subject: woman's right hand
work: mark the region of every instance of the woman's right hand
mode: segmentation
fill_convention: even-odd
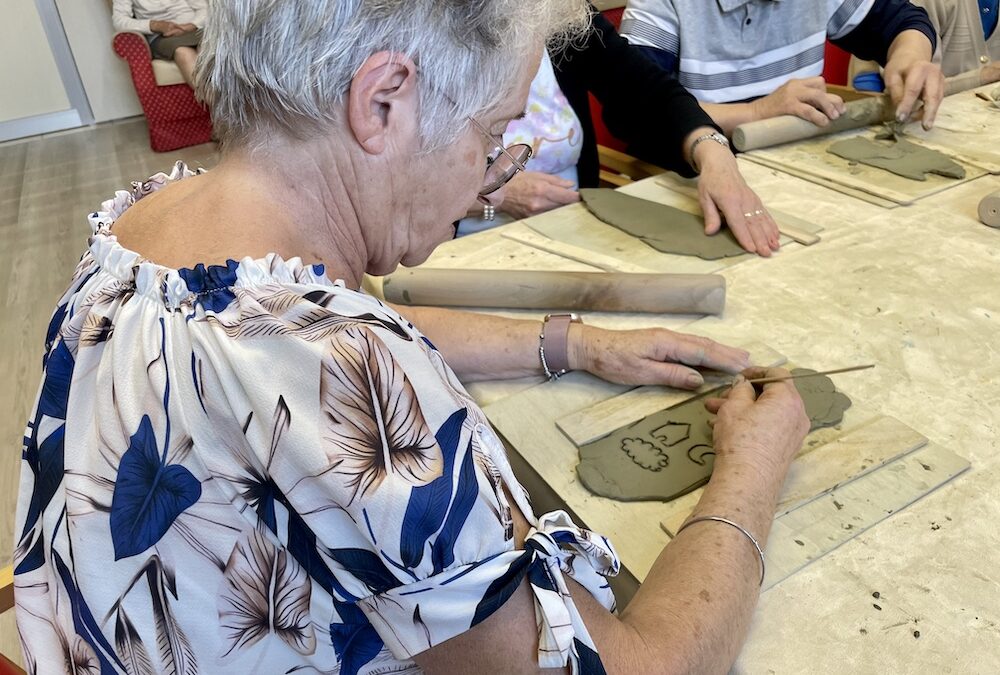
[[[505,196],[500,208],[518,219],[522,219],[548,211],[558,207],[580,201],[579,193],[573,189],[572,181],[562,179],[556,176],[539,172],[527,171],[516,174],[507,184]]]
[[[783,481],[792,460],[800,449],[810,426],[803,402],[793,382],[789,380],[764,385],[762,393],[757,397],[754,387],[746,380],[760,378],[787,377],[791,374],[782,368],[751,368],[744,371],[735,384],[720,398],[706,400],[706,408],[717,416],[714,423],[714,446],[716,453],[716,468],[726,464],[750,467],[763,477],[775,479],[779,484]]]

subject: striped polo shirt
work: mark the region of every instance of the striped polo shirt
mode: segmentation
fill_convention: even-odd
[[[875,0],[628,0],[620,31],[632,44],[661,50],[673,56],[679,81],[701,101],[717,103],[741,101],[767,95],[791,79],[811,77],[823,74],[825,40],[841,38],[860,24],[871,9]]]

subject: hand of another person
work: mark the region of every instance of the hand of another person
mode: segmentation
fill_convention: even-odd
[[[983,67],[981,71],[981,80],[983,84],[987,84],[996,82],[1000,82],[1000,61],[994,61]]]
[[[831,120],[837,120],[846,110],[845,104],[841,97],[827,92],[825,78],[818,76],[810,78],[790,80],[771,94],[751,103],[751,107],[755,119],[767,119],[782,115],[795,115],[821,127],[827,126]]]
[[[904,53],[891,59],[884,69],[884,78],[887,91],[896,107],[896,117],[899,122],[907,121],[915,111],[917,100],[923,101],[922,120],[922,127],[927,130],[932,129],[945,89],[945,78],[939,66],[920,58],[911,58]]]
[[[783,369],[748,368],[737,379],[737,383],[721,397],[708,399],[705,404],[709,412],[718,415],[714,421],[713,444],[716,454],[716,466],[727,464],[748,467],[764,476],[782,480],[810,428],[802,400],[792,380],[763,385],[763,392],[758,396],[748,379],[771,377],[786,377],[791,374]]]
[[[161,20],[151,20],[149,23],[150,30],[155,33],[164,34],[174,25],[173,22]]]
[[[174,37],[182,35],[185,32],[180,25],[172,22],[157,22],[165,25],[162,26],[163,30],[158,31],[165,37]]]
[[[505,197],[499,208],[519,219],[525,218],[545,212],[564,205],[580,201],[579,193],[573,189],[573,183],[555,176],[539,172],[527,171],[516,174],[507,184]]]
[[[734,156],[728,149],[715,142],[707,141],[697,145],[695,161],[700,170],[699,199],[704,215],[706,235],[713,235],[719,232],[724,219],[741,246],[749,252],[768,257],[780,247],[778,226],[763,205],[759,197],[746,183],[740,172]]]
[[[683,389],[695,389],[704,383],[704,377],[694,368],[698,367],[732,373],[740,372],[749,365],[749,355],[746,351],[726,346],[704,337],[683,334],[664,329],[613,331],[581,324],[573,324],[570,329],[569,357],[571,368],[585,370],[607,381],[622,384],[645,385],[649,384],[666,385]]]
[[[198,28],[195,24],[191,23],[187,23],[183,24],[179,24],[179,28],[185,33],[197,32]]]

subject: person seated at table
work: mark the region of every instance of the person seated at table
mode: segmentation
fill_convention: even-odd
[[[589,18],[582,0],[484,0],[476,3],[366,0],[242,0],[210,4],[196,82],[224,141],[221,161],[208,173],[177,167],[116,194],[88,217],[94,233],[48,328],[43,382],[25,438],[14,555],[16,616],[29,672],[491,672],[500,667],[510,672],[724,672],[739,653],[761,585],[762,554],[784,478],[809,426],[800,397],[789,380],[767,384],[759,394],[744,377],[707,406],[714,417],[715,470],[688,526],[667,545],[625,613],[617,615],[608,580],[621,566],[611,541],[574,524],[564,511],[535,514],[490,423],[459,381],[585,370],[614,382],[699,387],[702,367],[733,373],[747,367],[747,352],[664,330],[608,331],[555,316],[543,324],[430,308],[393,308],[358,290],[363,276],[422,262],[444,240],[474,194],[489,193],[511,175],[495,162],[484,167],[507,123],[521,113],[545,43],[574,39]],[[747,369],[745,377],[787,376],[787,372]]]
[[[997,26],[1000,13],[1000,0],[910,0],[916,5],[923,7],[927,12],[939,36],[939,45],[934,57],[935,62],[940,62],[945,77],[950,77],[979,69],[983,84],[1000,81],[1000,31]],[[856,87],[876,91],[883,91],[884,83],[878,63],[851,60],[852,82]]]
[[[622,22],[622,34],[675,76],[705,105],[707,111],[726,128],[761,118],[761,97],[780,92],[797,100],[797,115],[822,127],[845,112],[842,98],[827,92],[822,77],[826,39],[861,58],[885,64],[888,87],[900,121],[911,118],[918,100],[923,102],[922,121],[925,128],[932,128],[944,91],[944,79],[939,67],[931,62],[938,38],[926,12],[905,0],[799,0],[790,3],[770,0],[629,0]]]
[[[532,216],[579,200],[578,188],[598,186],[599,166],[596,137],[589,104],[591,92],[603,105],[603,118],[611,132],[629,144],[629,151],[639,158],[688,176],[700,174],[698,186],[707,234],[715,234],[725,222],[746,250],[766,257],[779,248],[778,226],[744,179],[720,129],[684,88],[627,43],[601,14],[594,13],[592,28],[584,38],[554,57],[545,53],[530,92],[524,118],[512,122],[503,137],[506,144],[525,144],[533,149],[528,170],[515,176],[504,191],[470,205],[468,216],[459,223],[458,234],[466,235],[516,219]]]
[[[114,0],[112,13],[113,25],[116,31],[134,31],[146,35],[154,58],[175,61],[185,82],[193,87],[193,75],[205,18],[205,0]]]

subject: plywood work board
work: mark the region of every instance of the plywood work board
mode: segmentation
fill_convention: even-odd
[[[743,155],[746,159],[779,169],[808,180],[817,179],[822,185],[836,189],[843,187],[846,195],[857,196],[859,192],[902,205],[910,205],[919,200],[989,174],[990,170],[969,157],[955,151],[944,150],[965,169],[966,175],[962,180],[934,175],[928,175],[925,181],[912,180],[875,167],[852,163],[828,152],[829,146],[840,140],[861,136],[871,138],[876,134],[872,129],[863,129],[812,139],[793,144],[752,151]],[[908,139],[920,144],[921,140],[915,137]],[[932,143],[935,149],[944,149]]]

